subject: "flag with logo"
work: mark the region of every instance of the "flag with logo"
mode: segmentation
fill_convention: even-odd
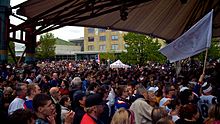
[[[162,54],[166,56],[169,61],[172,62],[178,61],[186,58],[197,54],[204,51],[205,49],[210,47],[211,43],[212,31],[212,26],[213,10],[206,15],[194,25],[186,32],[178,38],[171,43],[164,47],[159,50]]]

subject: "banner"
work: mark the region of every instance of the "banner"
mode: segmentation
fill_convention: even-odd
[[[162,48],[159,50],[162,54],[166,56],[169,61],[172,62],[178,61],[186,58],[197,54],[204,51],[205,49],[210,47],[211,43],[212,31],[212,24],[213,10],[206,15],[198,22],[194,25],[186,32],[174,41],[163,48]]]

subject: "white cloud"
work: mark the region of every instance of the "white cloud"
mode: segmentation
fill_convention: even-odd
[[[67,26],[65,27],[51,31],[49,31],[55,35],[53,36],[66,40],[79,38],[84,36],[84,32],[83,27],[69,26]],[[10,18],[11,23],[17,25],[23,22],[23,21],[12,16]],[[25,1],[28,1],[26,0],[11,0],[10,3],[10,4],[12,7],[21,3]],[[39,41],[39,36],[37,38]],[[14,13],[16,12],[14,11],[13,11]]]

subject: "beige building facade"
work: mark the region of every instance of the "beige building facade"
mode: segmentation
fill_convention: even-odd
[[[123,52],[121,51],[125,50],[125,43],[123,37],[125,33],[125,32],[120,31],[108,30],[97,28],[91,28],[85,27],[84,30],[84,50],[85,52],[90,51],[108,52]]]

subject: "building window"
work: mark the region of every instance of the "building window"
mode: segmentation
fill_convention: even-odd
[[[99,32],[106,32],[106,29],[98,29]]]
[[[94,42],[94,37],[88,37],[88,41],[90,42]]]
[[[106,41],[106,36],[100,36],[100,41]]]
[[[88,47],[88,51],[93,51],[94,50],[94,46],[93,45],[89,45]]]
[[[88,33],[94,33],[94,28],[88,28]]]
[[[112,48],[110,49],[114,50],[118,50],[118,44],[112,44]]]
[[[99,47],[100,51],[105,51],[106,50],[106,46],[104,45],[100,45]]]
[[[116,35],[112,35],[112,40],[118,40],[118,36]]]

